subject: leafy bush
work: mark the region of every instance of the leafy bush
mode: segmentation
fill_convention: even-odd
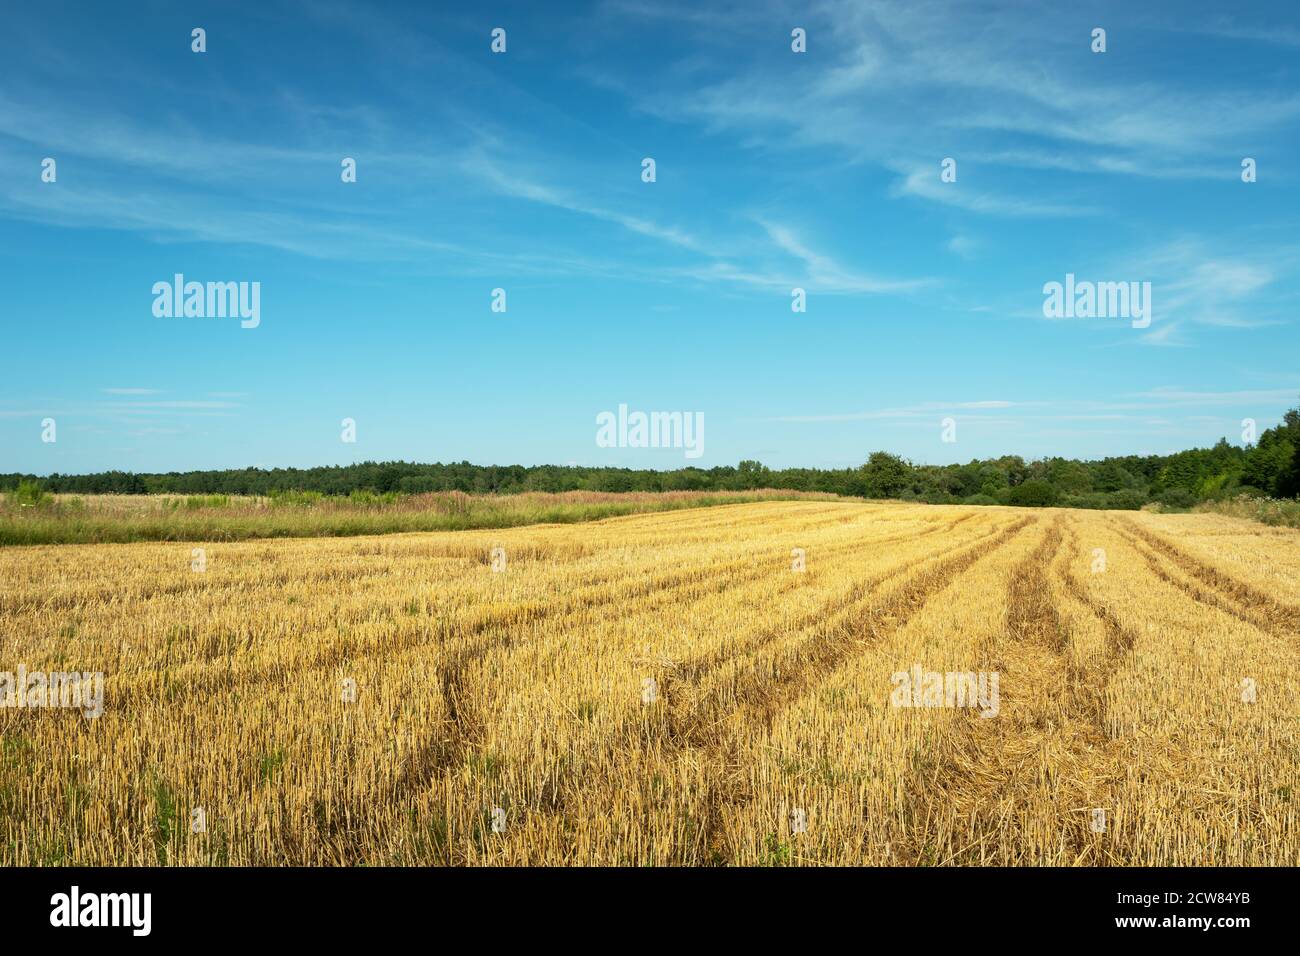
[[[1009,504],[1025,507],[1047,507],[1055,504],[1057,497],[1056,489],[1047,481],[1040,479],[1031,479],[1010,489]]]
[[[1133,490],[1120,490],[1111,493],[1108,497],[1109,501],[1108,507],[1117,510],[1140,510],[1146,502],[1145,496],[1140,492]]]
[[[969,505],[988,506],[997,505],[998,501],[992,496],[988,494],[980,493],[969,496],[963,500],[963,504]]]
[[[1190,491],[1181,487],[1172,487],[1164,490],[1156,497],[1163,510],[1187,510],[1197,503],[1197,497]]]
[[[10,504],[16,507],[41,507],[49,504],[52,499],[49,493],[45,491],[39,483],[32,481],[22,481],[13,489],[7,493],[7,498]]]
[[[1060,504],[1065,507],[1096,510],[1103,510],[1110,507],[1110,499],[1108,495],[1100,493],[1088,493],[1090,494],[1068,496],[1061,500]]]

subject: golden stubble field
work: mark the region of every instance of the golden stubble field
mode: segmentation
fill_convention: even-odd
[[[1224,517],[811,501],[744,504],[560,526],[361,538],[32,547],[0,549],[0,669],[104,671],[104,715],[91,720],[74,710],[0,708],[0,864],[218,865],[659,864],[663,865],[1300,864],[1300,533]],[[897,706],[897,673],[925,672],[997,675],[996,717],[965,706]],[[206,571],[192,571],[192,547],[205,547]]]

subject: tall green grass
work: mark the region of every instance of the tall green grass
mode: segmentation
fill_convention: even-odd
[[[1267,498],[1241,496],[1236,498],[1199,504],[1193,510],[1200,512],[1211,512],[1249,519],[1273,526],[1300,527],[1300,500]]]
[[[157,541],[229,541],[265,538],[349,536],[512,527],[534,524],[582,522],[639,513],[768,500],[808,499],[835,500],[835,495],[782,491],[748,492],[597,493],[527,494],[504,496],[471,496],[456,492],[405,496],[356,491],[347,497],[331,497],[312,492],[285,492],[262,498],[216,495],[186,496],[92,496],[80,498],[47,495],[36,504],[7,500],[0,507],[0,546]]]

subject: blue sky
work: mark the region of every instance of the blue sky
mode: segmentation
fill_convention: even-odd
[[[0,33],[0,244],[5,361],[0,391],[0,471],[178,470],[390,459],[679,467],[759,458],[770,466],[846,466],[883,447],[925,463],[1007,454],[1097,457],[1239,441],[1243,417],[1267,427],[1299,400],[1300,10],[1295,3],[813,3],[382,4],[234,2],[209,3],[73,4],[11,5]],[[688,463],[680,449],[598,448],[595,417],[624,403],[634,410],[703,412],[704,456]],[[261,325],[244,330],[236,318],[155,318],[151,287],[178,272],[190,280],[260,282]],[[1043,285],[1069,273],[1091,281],[1151,281],[1153,320],[1043,318]],[[342,157],[357,159],[357,182],[340,182]],[[957,160],[957,182],[940,182],[940,161]],[[207,53],[191,52],[192,28],[207,30]],[[807,53],[791,52],[792,28],[807,30]],[[1242,158],[1256,159],[1258,182],[1242,183]],[[793,287],[807,290],[807,312],[791,312]],[[41,182],[42,158],[57,160],[57,181]],[[57,420],[57,442],[41,442],[42,419]],[[341,442],[341,419],[356,420],[357,442]],[[489,50],[494,27],[506,29],[506,53]],[[506,289],[507,312],[491,312],[492,289]],[[1106,53],[1092,53],[1092,28],[1106,29]],[[943,418],[956,419],[956,443],[942,442]],[[655,158],[657,182],[642,182],[643,158]]]

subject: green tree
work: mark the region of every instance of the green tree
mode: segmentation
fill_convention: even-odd
[[[913,469],[911,465],[898,456],[882,451],[870,453],[868,461],[861,469],[866,496],[874,498],[898,498],[904,490],[909,487],[913,478]]]
[[[1284,488],[1293,469],[1293,463],[1296,457],[1295,448],[1291,441],[1275,430],[1270,429],[1260,436],[1259,443],[1247,453],[1242,472],[1243,483],[1270,494],[1281,496],[1289,496]]]
[[[1046,507],[1055,504],[1057,497],[1057,490],[1046,480],[1034,478],[1026,481],[1010,489],[1009,503],[1016,506],[1035,507]]]
[[[1092,486],[1095,490],[1108,493],[1135,488],[1138,484],[1137,478],[1117,461],[1112,459],[1107,459],[1093,470]]]
[[[1047,478],[1059,493],[1077,495],[1084,494],[1092,490],[1092,477],[1086,466],[1077,461],[1059,458],[1053,458],[1050,463]]]
[[[741,489],[747,490],[760,488],[769,486],[771,481],[771,471],[760,462],[755,460],[741,460],[736,470],[736,484]]]

